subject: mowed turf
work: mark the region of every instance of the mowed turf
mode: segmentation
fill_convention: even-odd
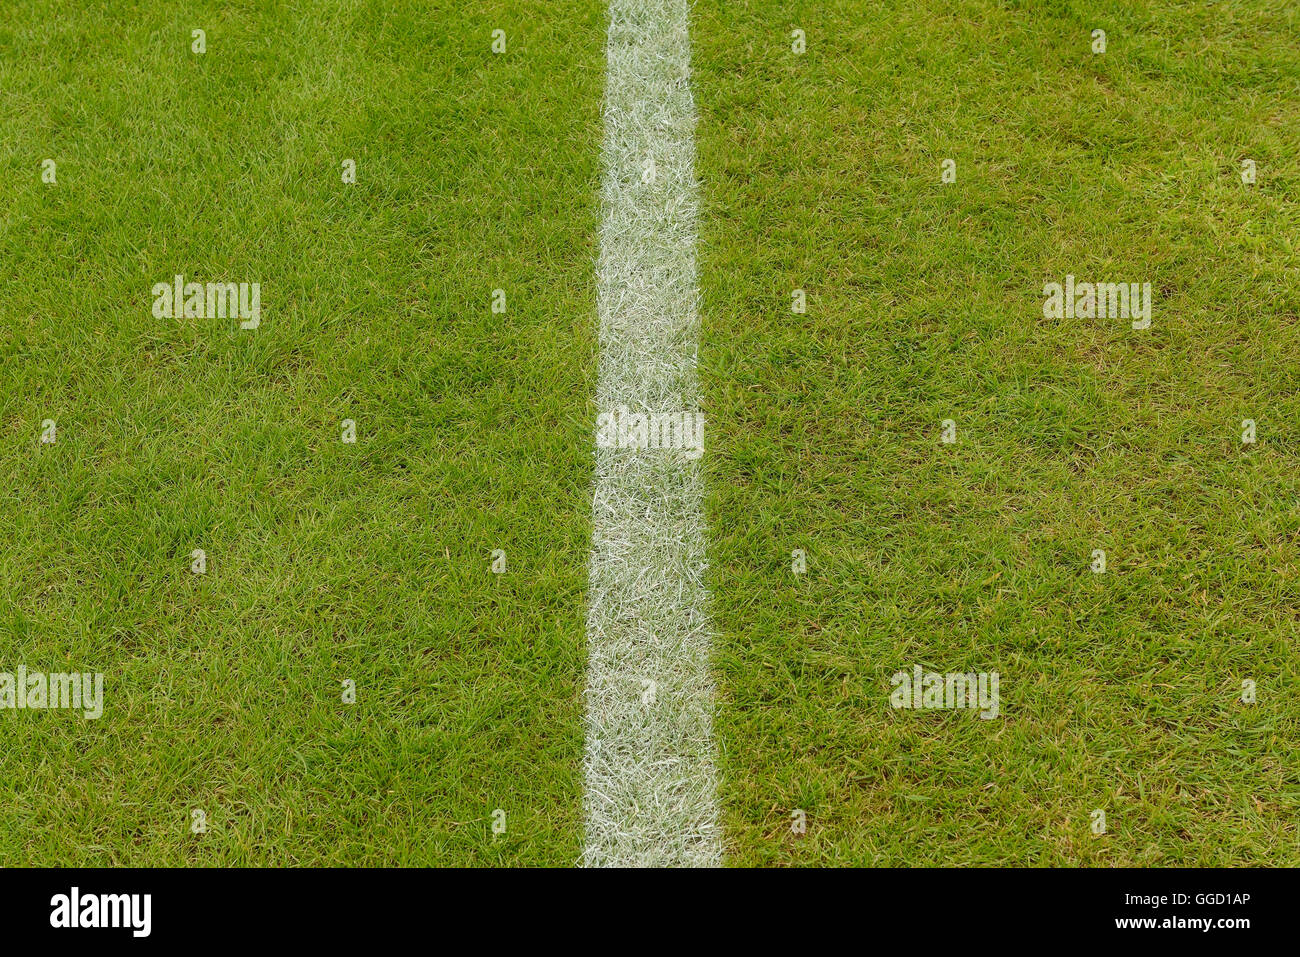
[[[595,322],[593,270],[605,29],[603,4],[113,3],[97,6],[33,0],[8,5],[0,39],[0,669],[104,672],[106,705],[98,722],[64,711],[0,711],[0,865],[570,863],[578,857],[581,831],[581,705]],[[190,281],[261,282],[261,328],[242,331],[235,319],[154,319],[150,288],[180,272]],[[43,159],[57,161],[57,185],[40,182]],[[39,443],[44,419],[57,422],[56,444]],[[190,573],[195,548],[207,552],[206,575]],[[343,160],[356,160],[357,185],[341,182]],[[191,52],[193,28],[206,30],[206,54]],[[341,442],[343,419],[356,421],[356,444]],[[505,550],[506,573],[490,572],[493,549]],[[491,52],[493,29],[506,31],[506,53]],[[505,290],[506,312],[491,312],[493,289]],[[207,833],[191,833],[194,810],[206,813]],[[344,680],[356,682],[356,704],[342,703]],[[494,810],[504,810],[505,834],[492,833]]]
[[[697,5],[694,32],[702,212],[703,374],[707,396],[713,603],[723,808],[730,860],[735,864],[1042,865],[1298,865],[1300,686],[1297,677],[1300,306],[1300,13],[1290,3],[862,3]],[[890,675],[918,664],[936,672],[1000,672],[1001,717],[890,708]],[[1151,329],[1135,332],[1124,319],[1043,319],[1044,282],[1151,282],[1155,296]],[[1242,419],[1257,421],[1258,444],[1242,444]],[[794,288],[807,290],[807,314],[790,312]],[[1242,159],[1258,163],[1258,183],[1242,184]],[[806,549],[807,574],[792,573],[791,550]],[[940,443],[942,420],[956,421],[957,444]],[[1107,551],[1107,573],[1091,573],[1093,549]],[[1091,30],[1108,32],[1107,52],[1093,54]],[[957,182],[941,184],[943,159],[956,160]],[[1257,682],[1257,704],[1241,703],[1244,679]],[[791,52],[793,29],[806,31],[807,53]],[[807,834],[792,831],[792,810],[807,812]],[[1106,834],[1089,831],[1095,809],[1106,812]]]
[[[1300,714],[1296,663],[1300,317],[1300,23],[1290,3],[804,3],[695,6],[704,343],[717,717],[726,848],[734,864],[1299,864]],[[595,365],[593,271],[606,16],[604,4],[160,4],[28,2],[10,8],[0,33],[0,669],[103,671],[105,715],[0,710],[0,864],[569,864],[581,842],[583,632]],[[934,671],[999,671],[1002,716],[890,709],[890,674],[917,664]],[[1156,297],[1150,330],[1119,319],[1043,319],[1043,284],[1070,273],[1082,281],[1151,282]],[[241,331],[235,319],[155,319],[150,289],[179,273],[194,281],[261,282],[261,328]],[[1258,163],[1258,183],[1240,182],[1242,159]],[[193,549],[206,550],[207,574],[190,573]],[[942,420],[956,421],[958,442],[940,444]],[[1107,550],[1107,573],[1090,572],[1093,549]],[[345,158],[357,161],[357,185],[340,182]],[[794,288],[807,290],[807,313],[790,312]],[[192,29],[206,30],[207,53],[191,53]],[[1259,442],[1241,443],[1244,418],[1256,420]],[[807,573],[791,572],[791,550],[807,551]],[[1106,811],[1107,834],[1089,832],[1093,810]],[[943,159],[956,160],[957,182],[940,183]],[[57,443],[40,443],[43,420],[57,422]]]

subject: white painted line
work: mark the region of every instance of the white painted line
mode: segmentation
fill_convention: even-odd
[[[654,423],[681,421],[680,413],[699,413],[696,366],[698,307],[695,251],[698,192],[694,176],[695,109],[689,86],[690,52],[687,0],[610,0],[601,225],[597,283],[600,347],[596,408],[621,441],[597,441],[587,636],[589,653],[584,767],[586,830],[583,863],[590,866],[713,866],[721,863],[712,726],[713,690],[709,675],[703,491],[698,449],[628,448],[639,440],[637,412],[647,414]]]

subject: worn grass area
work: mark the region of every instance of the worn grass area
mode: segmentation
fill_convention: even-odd
[[[725,824],[733,864],[1300,864],[1300,700],[1296,661],[1300,326],[1300,11],[1290,3],[886,3],[699,4],[695,16],[705,338],[701,350],[709,425],[713,589]],[[890,709],[890,676],[917,663],[936,671],[999,671],[1003,716]],[[1043,319],[1043,283],[1078,279],[1153,283],[1153,326],[1134,332],[1126,319]],[[792,289],[807,290],[807,314],[791,314]],[[807,811],[807,835],[792,834],[791,809]],[[1240,180],[1242,158],[1258,162],[1257,185]],[[1107,812],[1107,834],[1090,835],[1092,810]],[[1242,680],[1258,682],[1258,703],[1241,704]],[[1258,444],[1242,445],[1244,418],[1258,422]],[[957,444],[940,443],[941,420],[956,421]],[[1090,51],[1092,28],[1108,31],[1105,54]],[[1107,573],[1090,572],[1092,550],[1107,550]],[[956,159],[957,182],[941,184],[942,159]],[[807,574],[791,573],[794,548],[807,550]],[[793,29],[807,31],[807,53],[791,53]]]
[[[73,3],[20,0],[0,23],[0,668],[104,672],[106,713],[96,722],[66,712],[0,711],[0,864],[429,864],[573,862],[580,852],[584,587],[590,528],[590,395],[594,382],[594,253],[604,30],[603,3],[204,3]],[[150,289],[178,272],[195,281],[261,282],[262,320],[255,332],[223,319],[155,320]],[[207,551],[207,575],[190,574],[192,549]],[[40,182],[42,159],[57,160],[57,185]],[[357,160],[357,185],[341,183],[343,159]],[[57,421],[57,443],[38,442],[44,419]],[[190,52],[194,27],[206,29],[207,53]],[[194,808],[207,812],[207,834],[190,833]],[[491,30],[506,30],[507,53],[491,53]],[[495,548],[507,552],[506,574],[488,571]],[[341,420],[356,420],[356,444],[342,444]],[[343,680],[356,681],[357,704],[341,703]],[[506,313],[489,311],[496,288],[506,290]],[[506,834],[491,833],[495,808],[506,811]]]

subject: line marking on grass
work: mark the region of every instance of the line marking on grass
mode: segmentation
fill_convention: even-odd
[[[713,688],[709,677],[705,522],[699,452],[639,445],[637,416],[693,411],[700,404],[696,376],[698,301],[695,252],[698,192],[694,176],[695,109],[689,86],[690,54],[688,0],[610,0],[604,124],[602,207],[597,283],[600,351],[596,397],[601,414],[628,408],[633,419],[616,443],[597,441],[587,631],[589,655],[584,756],[586,837],[582,863],[591,866],[715,866],[721,862],[712,735]]]

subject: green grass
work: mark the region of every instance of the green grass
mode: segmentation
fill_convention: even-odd
[[[695,26],[700,165],[706,199],[701,254],[705,333],[701,349],[709,413],[712,553],[724,821],[733,864],[1298,865],[1300,789],[1296,474],[1300,474],[1299,301],[1300,72],[1295,5],[1284,3],[886,3],[700,5]],[[1003,717],[889,708],[890,675],[917,663],[938,671],[999,671]],[[1135,333],[1124,320],[1042,319],[1043,282],[1079,279],[1151,282],[1156,293],[1152,329]],[[1258,161],[1258,185],[1243,186],[1237,171],[1243,157]],[[1240,444],[1242,418],[1258,420],[1259,444]],[[1089,813],[1104,808],[1109,833],[1092,837]],[[959,443],[940,444],[940,421],[956,420]],[[1090,573],[1092,549],[1108,551],[1108,574]],[[1238,702],[1245,678],[1258,681],[1258,704]],[[790,313],[793,288],[808,290],[807,314]],[[1091,54],[1090,30],[1108,31],[1107,53]],[[940,183],[942,159],[957,160],[957,183]],[[807,811],[807,834],[791,833],[790,811]],[[793,548],[807,550],[807,574],[791,573]],[[791,54],[793,28],[807,31],[808,52]]]
[[[1293,3],[873,2],[758,2],[694,7],[706,409],[722,813],[731,864],[1300,865],[1300,683],[1297,679],[1300,306],[1300,16]],[[605,4],[111,3],[17,0],[0,29],[0,670],[103,671],[106,714],[0,711],[0,865],[573,864],[582,841],[581,718],[595,360],[594,276]],[[1002,717],[891,710],[889,675],[912,667],[1001,673]],[[179,272],[196,281],[262,282],[262,327],[208,319],[155,320],[150,289]],[[1043,282],[1079,279],[1153,283],[1152,329],[1108,319],[1042,319]],[[1240,443],[1241,419],[1258,421],[1258,444]],[[1108,834],[1088,833],[1094,808],[1107,811]],[[1241,184],[1241,159],[1258,162],[1258,184]],[[189,573],[192,549],[207,551],[207,575]],[[790,313],[792,289],[808,290],[807,314]],[[1258,682],[1258,703],[1239,702],[1242,679]],[[1094,548],[1108,551],[1107,574],[1090,573]],[[942,159],[957,160],[957,183],[940,183]],[[357,160],[357,185],[340,182],[343,159]],[[207,30],[207,53],[189,51],[193,28]],[[357,444],[340,442],[341,420],[357,421]],[[946,418],[958,423],[957,445],[938,441]],[[43,159],[57,161],[57,185],[40,182]],[[807,811],[807,834],[791,833],[791,810]],[[190,833],[194,808],[207,811],[208,833]],[[1096,27],[1109,33],[1105,55],[1088,49]],[[790,572],[794,548],[807,550],[807,574]],[[488,571],[495,548],[506,550],[507,574]],[[57,420],[57,443],[39,442],[44,419]],[[807,53],[791,54],[794,28],[807,31]]]
[[[604,24],[603,4],[431,3],[106,4],[91,13],[77,4],[37,0],[11,5],[0,31],[0,373],[0,669],[104,671],[107,709],[97,722],[66,712],[0,712],[0,864],[455,864],[571,862],[579,856],[585,560],[589,541],[590,395],[594,380],[594,259]],[[178,272],[195,281],[261,281],[262,326],[245,332],[233,320],[154,320],[150,287]],[[190,574],[191,549],[206,549],[207,575]],[[39,181],[44,158],[57,160],[57,186]],[[191,809],[207,811],[208,833],[191,834]],[[39,444],[45,418],[57,420],[57,444]],[[207,30],[207,53],[190,52],[193,27]],[[357,185],[342,184],[343,159],[357,160]],[[489,311],[494,288],[507,291],[507,313]],[[494,548],[507,552],[506,574],[488,570]],[[506,55],[490,51],[494,28],[507,31]],[[357,682],[357,704],[341,703],[342,680]],[[493,809],[507,811],[506,834],[491,834]],[[356,445],[339,441],[345,418],[356,420]]]

